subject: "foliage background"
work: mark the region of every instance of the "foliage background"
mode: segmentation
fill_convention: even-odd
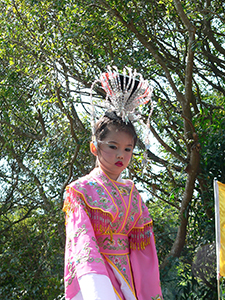
[[[155,144],[148,153],[149,161],[148,167],[142,172],[143,141],[141,135],[127,175],[139,184],[139,190],[144,193],[151,214],[154,220],[156,240],[160,264],[162,287],[165,299],[216,299],[215,255],[213,183],[214,177],[225,184],[225,120],[224,109],[225,81],[224,38],[225,34],[224,17],[225,4],[220,1],[136,0],[62,1],[2,0],[0,4],[0,148],[0,178],[1,200],[0,230],[1,238],[0,294],[2,299],[63,299],[64,216],[62,210],[64,189],[69,182],[89,172],[94,167],[94,159],[89,153],[90,128],[89,123],[89,87],[108,64],[115,65],[120,69],[125,65],[135,68],[154,85],[153,99],[155,107],[151,123]],[[143,120],[147,117],[150,109],[146,106],[143,110]],[[104,97],[100,89],[96,89],[96,97]]]

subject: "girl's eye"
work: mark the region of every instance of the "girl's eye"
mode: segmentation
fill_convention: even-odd
[[[109,145],[109,148],[112,149],[116,150],[118,148],[114,145]]]
[[[131,152],[131,148],[126,148],[125,151],[127,152]]]

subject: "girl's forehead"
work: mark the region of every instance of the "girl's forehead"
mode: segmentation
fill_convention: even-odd
[[[117,143],[124,143],[133,145],[134,143],[134,139],[131,134],[132,133],[127,132],[127,131],[114,128],[110,128],[105,138],[103,139],[106,141],[113,141]]]

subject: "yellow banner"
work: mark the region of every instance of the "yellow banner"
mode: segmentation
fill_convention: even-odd
[[[217,181],[218,185],[219,197],[219,207],[220,233],[220,251],[219,256],[220,270],[220,274],[221,276],[225,276],[225,184],[223,184]]]

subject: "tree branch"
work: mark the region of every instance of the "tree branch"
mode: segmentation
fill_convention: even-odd
[[[13,129],[16,135],[17,134],[21,136],[35,140],[37,140],[41,141],[43,138],[44,134],[39,135],[37,134],[33,134],[28,132],[22,131],[17,127],[10,123],[5,121],[0,120],[0,124],[4,124]]]
[[[195,184],[196,178],[199,172],[200,158],[198,143],[192,146],[190,160],[188,171],[184,194],[183,197],[181,204],[180,211],[180,225],[178,229],[177,235],[173,245],[169,253],[164,260],[160,267],[163,269],[169,264],[169,258],[172,257],[179,257],[185,243],[187,227],[189,214],[189,210],[188,206],[192,199]]]
[[[181,103],[183,109],[183,113],[187,118],[191,120],[191,115],[190,104],[192,96],[192,85],[193,69],[193,65],[194,55],[193,46],[195,39],[195,33],[196,29],[195,28],[189,20],[184,11],[181,2],[178,0],[174,0],[174,3],[177,11],[185,27],[189,34],[188,45],[187,59],[185,71],[185,101]],[[190,137],[190,133],[189,132],[190,128],[188,123],[184,121],[185,128],[185,132],[188,138]]]
[[[69,182],[73,174],[73,165],[77,157],[80,147],[79,145],[78,145],[74,154],[72,158],[69,163],[69,173],[67,177],[67,178],[63,184],[61,188],[60,195],[61,195],[61,199],[63,199],[63,194],[65,190],[65,189]]]
[[[175,151],[164,142],[157,133],[154,128],[150,125],[150,129],[154,136],[161,145],[169,152],[181,162],[185,164],[188,162],[187,159],[186,159],[181,156]]]
[[[150,41],[149,43],[149,38],[147,38],[138,31],[134,25],[132,18],[129,23],[124,20],[124,19],[116,9],[111,7],[107,2],[103,0],[99,0],[100,3],[108,10],[128,29],[135,34],[136,37],[146,49],[148,49],[151,54],[152,54],[156,61],[156,62],[160,64],[165,73],[166,77],[178,99],[181,103],[185,101],[183,94],[179,92],[175,84],[167,67],[162,56],[159,53],[155,47]]]
[[[20,168],[26,173],[30,175],[33,179],[39,191],[39,194],[43,201],[45,205],[45,207],[49,212],[51,209],[51,205],[45,193],[42,185],[38,178],[29,168],[25,166],[19,156],[15,151],[13,148],[13,146],[5,142],[5,140],[0,134],[0,141],[3,145],[4,144],[8,151],[17,162]]]
[[[164,166],[170,164],[169,162],[157,156],[149,150],[147,150],[147,154],[149,159],[153,160],[155,162],[160,164]],[[138,147],[143,150],[145,150],[145,146],[143,142],[138,138],[137,143]],[[181,172],[181,167],[174,164],[171,167],[177,171]]]

